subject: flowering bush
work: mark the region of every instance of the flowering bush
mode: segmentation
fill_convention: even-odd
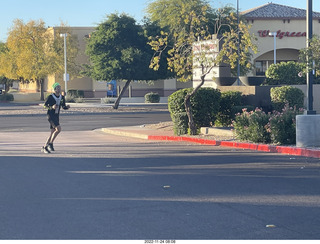
[[[271,141],[276,144],[295,144],[296,142],[296,115],[301,114],[302,114],[303,110],[304,109],[301,109],[297,110],[296,107],[291,107],[290,108],[288,104],[286,104],[282,111],[283,112],[274,111],[271,116],[267,125],[267,129],[271,136]]]
[[[303,113],[303,109],[296,109],[294,106],[293,108],[286,104],[282,111],[283,112],[274,111],[268,114],[259,109],[249,112],[245,108],[242,114],[238,113],[233,123],[234,129],[235,134],[237,139],[244,141],[250,141],[256,143],[262,142],[263,143],[269,143],[271,142],[275,144],[295,144],[296,140],[296,115]]]
[[[243,113],[237,114],[233,125],[235,133],[237,139],[245,141],[268,143],[270,142],[270,134],[267,130],[266,126],[269,122],[270,114],[267,114],[260,109],[257,108],[253,111],[249,112],[245,109],[243,109]]]

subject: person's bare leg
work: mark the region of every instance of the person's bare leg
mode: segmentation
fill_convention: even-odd
[[[55,131],[55,129],[51,129],[51,131],[50,135],[47,140],[45,144],[46,147],[50,142],[52,137],[52,136]]]
[[[54,141],[58,135],[61,131],[61,126],[60,125],[56,127],[53,132],[51,136],[51,138],[48,143],[49,145],[49,143],[53,144]]]

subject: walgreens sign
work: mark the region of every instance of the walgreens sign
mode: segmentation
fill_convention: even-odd
[[[277,33],[276,38],[277,36],[280,40],[281,39],[285,37],[306,37],[306,32],[286,32],[279,30],[275,33]],[[258,33],[259,37],[273,37],[272,32],[269,30],[258,30]]]

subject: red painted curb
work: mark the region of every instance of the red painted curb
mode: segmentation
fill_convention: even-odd
[[[149,135],[148,138],[148,140],[157,140],[172,141],[182,141],[182,137],[176,136],[159,136]]]
[[[259,144],[247,143],[235,142],[225,141],[221,141],[220,144],[220,146],[228,147],[232,147],[244,149],[257,150],[259,151],[270,152],[270,146],[265,144]]]
[[[147,140],[153,140],[176,141],[183,141],[196,143],[206,145],[212,145],[216,146],[229,147],[245,149],[260,151],[266,152],[286,154],[290,155],[310,157],[316,158],[320,158],[320,149],[310,149],[293,147],[281,146],[262,144],[247,143],[228,141],[222,141],[210,140],[198,138],[187,137],[173,136],[157,136],[149,135]]]
[[[217,141],[213,140],[210,140],[198,138],[185,137],[175,136],[159,136],[149,135],[148,138],[148,140],[157,140],[174,141],[184,141],[196,143],[200,144],[211,145],[217,145]]]

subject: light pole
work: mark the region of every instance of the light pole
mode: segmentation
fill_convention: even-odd
[[[237,56],[238,54],[237,63],[237,84],[239,87],[240,83],[240,63],[239,59],[240,53],[240,38],[239,21],[239,0],[237,0],[237,21],[238,37],[238,41],[237,46],[238,44]]]
[[[67,96],[67,83],[68,79],[67,72],[67,54],[66,41],[67,33],[62,33],[64,34],[60,34],[60,37],[64,37],[64,65],[65,71],[64,75],[65,87],[65,96]]]
[[[271,32],[270,31],[269,36],[273,36],[274,38],[274,64],[276,64],[276,40],[277,32]]]
[[[312,64],[310,61],[310,57],[307,56],[307,61],[308,69],[311,70],[307,72],[307,114],[316,114],[316,111],[313,110],[313,79]],[[313,28],[312,23],[313,19],[312,14],[313,16],[312,7],[312,0],[307,0],[307,15],[306,19],[307,25],[306,30],[307,28],[307,41],[306,45],[308,49],[309,48],[313,33]]]

